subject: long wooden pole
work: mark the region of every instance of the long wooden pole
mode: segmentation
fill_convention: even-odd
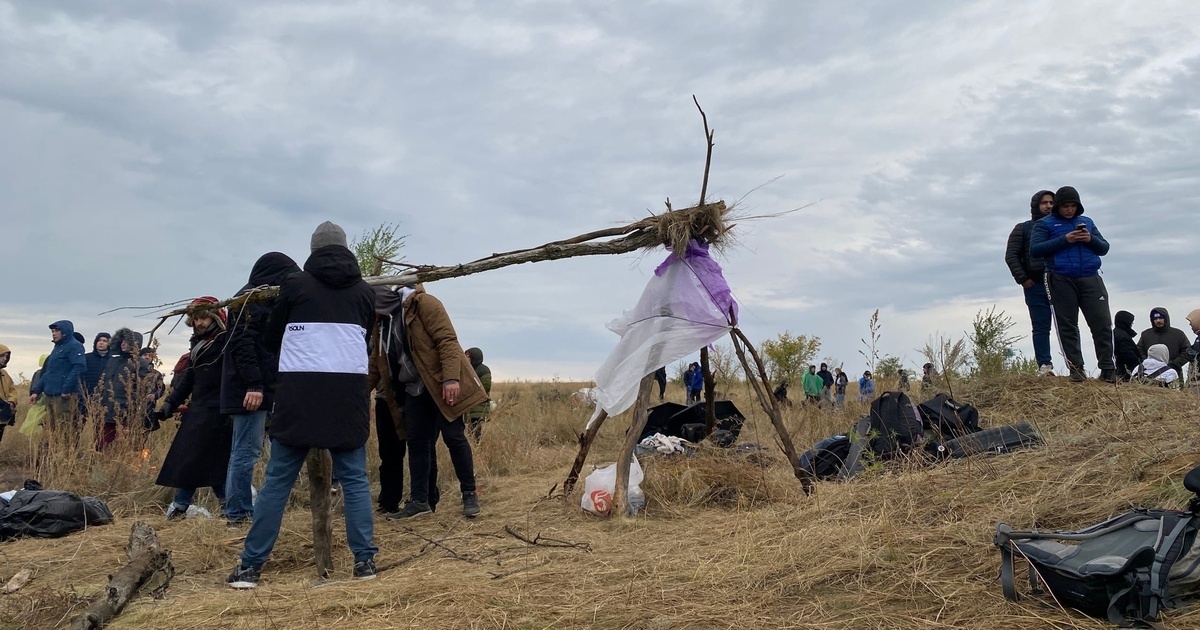
[[[314,547],[314,552],[318,577],[323,579],[329,577],[333,571],[332,550],[331,494],[332,468],[331,454],[326,449],[311,449],[306,459],[310,493],[310,503],[312,515]]]
[[[762,407],[767,414],[776,430],[786,456],[793,469],[793,474],[801,483],[806,493],[810,492],[811,483],[800,464],[799,456],[783,421],[777,402],[770,394],[770,381],[766,374],[765,366],[760,357],[743,333],[735,327],[731,332],[734,349]],[[746,356],[747,351],[751,354],[757,367],[757,371],[752,368]],[[741,346],[744,342],[746,350]]]
[[[634,449],[648,421],[648,409],[654,383],[654,376],[651,372],[641,379],[634,408],[634,416],[632,424],[626,433],[625,440],[617,461],[616,482],[613,498],[612,514],[621,515],[628,515],[628,491],[630,467]]]

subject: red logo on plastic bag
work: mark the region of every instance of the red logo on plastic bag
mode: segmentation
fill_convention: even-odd
[[[600,514],[605,514],[609,513],[611,506],[612,496],[607,490],[601,489],[596,489],[589,495],[593,505],[594,511]]]

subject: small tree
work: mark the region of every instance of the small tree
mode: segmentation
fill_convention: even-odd
[[[902,366],[902,362],[900,358],[889,355],[880,360],[877,367],[877,372],[872,373],[878,379],[891,379],[897,377]]]
[[[952,381],[960,377],[970,358],[965,339],[954,340],[938,332],[936,338],[931,337],[921,350],[922,355],[933,365],[934,371],[940,374],[953,397]]]
[[[363,275],[379,275],[386,269],[396,266],[390,263],[395,261],[407,235],[398,235],[399,224],[383,223],[371,230],[365,231],[350,244],[350,249],[355,255]]]
[[[815,336],[799,335],[794,335],[786,331],[775,338],[763,341],[761,347],[761,351],[767,363],[770,378],[777,383],[785,379],[794,383],[802,374],[817,354],[821,344],[820,338]]]
[[[971,343],[973,364],[972,377],[994,377],[1005,373],[1010,362],[1016,355],[1011,346],[1023,337],[1010,334],[1010,330],[1015,326],[1015,321],[993,305],[988,311],[978,311],[973,322],[972,330],[968,337]]]
[[[723,393],[728,394],[730,385],[741,380],[739,376],[740,366],[731,345],[714,344],[710,350],[709,357],[710,369],[715,380],[717,389]]]

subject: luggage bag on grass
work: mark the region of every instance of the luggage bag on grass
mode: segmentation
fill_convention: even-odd
[[[1041,439],[1034,428],[1027,421],[1015,424],[985,429],[937,444],[930,442],[926,449],[938,458],[960,458],[984,454],[1002,454],[1041,443]]]
[[[1019,599],[1015,583],[1014,559],[1020,557],[1028,562],[1031,591],[1037,594],[1042,583],[1059,604],[1095,617],[1104,618],[1121,627],[1154,627],[1161,610],[1175,607],[1200,592],[1200,549],[1194,544],[1200,523],[1200,466],[1187,473],[1184,486],[1195,494],[1186,511],[1155,509],[1136,509],[1081,530],[1051,532],[1015,531],[1004,523],[998,524],[994,542],[1001,552],[1001,581],[1005,597],[1013,602]]]
[[[981,430],[978,412],[973,405],[958,403],[944,394],[939,394],[933,398],[920,404],[918,410],[925,429],[938,432],[946,439],[958,437]]]

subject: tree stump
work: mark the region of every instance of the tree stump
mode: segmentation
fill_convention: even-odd
[[[101,599],[95,602],[83,613],[73,618],[71,624],[72,630],[90,630],[100,628],[119,614],[139,590],[145,586],[153,586],[152,592],[160,593],[165,590],[174,574],[170,551],[163,549],[153,528],[141,520],[133,524],[127,549],[128,563],[112,575]]]

